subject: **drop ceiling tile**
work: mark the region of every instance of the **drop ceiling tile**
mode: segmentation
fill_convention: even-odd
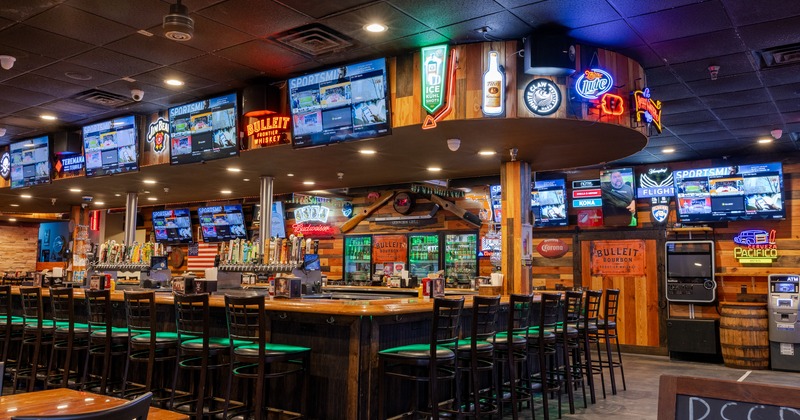
[[[0,44],[17,48],[33,53],[56,59],[60,59],[80,53],[93,48],[92,45],[23,24],[19,24],[0,32]]]
[[[800,43],[800,32],[797,27],[800,27],[800,15],[788,18],[739,27],[738,29],[742,39],[749,49],[756,50],[786,45],[791,44]]]
[[[59,61],[38,69],[33,72],[34,74],[62,81],[87,87],[92,87],[110,82],[119,78],[113,75],[85,67],[63,61]]]
[[[647,148],[661,148],[665,146],[684,145],[685,143],[679,138],[674,136],[661,134],[663,135],[655,135],[648,138]]]
[[[627,19],[631,26],[650,44],[668,40],[688,37],[731,28],[731,24],[722,6],[717,2],[702,2],[634,17]]]
[[[571,29],[594,25],[619,19],[620,15],[610,6],[606,0],[561,0],[557,1],[544,1],[512,9],[511,12],[532,27],[539,27],[545,25],[551,25]]]
[[[735,31],[731,29],[697,35],[668,41],[653,43],[652,46],[658,55],[667,60],[668,63],[673,64],[704,59],[710,57],[732,54],[745,51],[745,47],[739,39]]]
[[[4,29],[14,24],[15,24],[15,22],[11,20],[0,17],[0,30]]]
[[[17,88],[4,83],[2,91],[2,99],[5,100],[30,106],[34,106],[57,99],[56,97],[46,94],[34,91]]]
[[[787,100],[777,101],[776,104],[778,108],[781,113],[788,113],[800,111],[800,97],[795,99],[791,99]]]
[[[144,92],[143,101],[150,101],[157,98],[161,98],[175,93],[175,91],[168,89],[161,84],[149,84],[138,80],[133,83],[127,82],[123,80],[115,80],[113,82],[98,86],[99,90],[116,94],[128,98],[131,94],[131,89],[139,89]]]
[[[674,84],[655,87],[650,89],[653,100],[660,100],[663,102],[681,99],[686,99],[695,96],[685,85],[677,83]]]
[[[121,77],[129,77],[160,67],[158,64],[143,60],[130,56],[102,48],[98,48],[66,60],[69,62],[91,68]]]
[[[760,0],[756,1],[744,0],[722,0],[724,6],[735,25],[741,26],[769,21],[779,20],[787,16],[796,15],[800,15],[800,2],[780,0]]]
[[[29,73],[15,78],[8,81],[7,85],[31,91],[43,93],[54,97],[69,96],[85,90],[85,87],[78,85]]]
[[[29,107],[28,105],[18,103],[0,99],[0,115],[12,113]]]
[[[173,68],[168,68],[164,67],[140,74],[136,76],[136,83],[143,83],[157,88],[167,94],[176,92],[193,90],[216,83],[213,80],[179,71]],[[169,79],[176,79],[184,82],[183,86],[173,86],[167,85],[163,82]],[[153,97],[161,97],[159,94]]]
[[[260,76],[260,71],[254,69],[231,61],[230,60],[212,55],[205,55],[171,66],[171,68],[182,72],[218,82],[232,80],[246,80],[255,78]]]
[[[707,106],[697,98],[693,97],[689,98],[667,101],[662,101],[662,112],[666,114],[687,112],[707,109]]]
[[[592,45],[596,45],[608,49],[615,50],[632,47],[645,44],[637,33],[630,28],[625,21],[620,19],[615,21],[573,29],[568,32],[569,36],[579,41]]]
[[[169,2],[164,2],[160,0],[113,0],[113,6],[109,4],[108,0],[70,0],[69,5],[70,6],[101,17],[113,21],[138,29],[144,29],[161,24],[163,16],[169,13],[169,3],[174,3],[174,0]],[[189,9],[190,18],[193,10]]]
[[[669,126],[676,125],[712,121],[716,120],[716,117],[708,111],[705,110],[699,111],[665,115],[664,120],[665,123],[669,122]]]
[[[399,54],[411,51],[415,51],[427,46],[448,43],[449,39],[435,31],[427,31],[422,33],[413,35],[406,37],[392,40],[385,43],[374,45],[374,48],[381,51],[386,51],[387,56]]]
[[[690,145],[700,142],[721,141],[733,141],[733,135],[729,132],[725,130],[721,130],[717,131],[694,134],[689,134],[681,135],[680,138],[685,142]]]
[[[3,0],[2,5],[0,8],[0,17],[15,21],[22,21],[55,6],[61,4],[65,0],[32,1],[30,0]]]
[[[761,74],[766,85],[769,86],[783,85],[798,82],[800,72],[800,68],[796,65],[786,65],[762,70]]]
[[[486,34],[489,39],[514,39],[523,37],[531,33],[532,27],[526,24],[521,20],[510,13],[506,11],[498,13],[438,29],[437,31],[455,43],[476,42],[481,42],[485,41],[484,34],[477,32],[476,30],[483,27],[489,27],[490,31]]]
[[[86,118],[105,108],[96,105],[92,106],[88,103],[75,100],[65,99],[47,103],[39,107],[51,111],[53,111],[59,115],[71,115],[77,118]]]
[[[704,96],[700,98],[709,106],[713,108],[721,107],[742,106],[746,106],[755,103],[761,103],[770,101],[765,89],[755,89],[746,91],[728,93],[715,95]]]
[[[192,47],[158,36],[145,36],[137,33],[114,42],[108,44],[103,48],[123,54],[128,55],[163,65],[169,65],[196,57],[203,54],[203,52]]]
[[[723,123],[728,129],[732,131],[744,128],[770,126],[783,124],[780,115],[776,114],[768,114],[755,116],[734,118],[736,119],[723,120]],[[769,134],[769,129],[764,133]]]
[[[717,81],[706,80],[696,81],[688,83],[691,89],[698,95],[703,96],[748,90],[762,88],[761,82],[755,72],[742,74],[731,76],[719,77]]]
[[[736,139],[730,138],[725,140],[719,141],[695,142],[691,144],[691,147],[696,150],[714,150],[725,151],[722,153],[729,153],[732,149],[740,147],[739,143]]]
[[[431,7],[430,1],[424,0],[392,0],[391,4],[396,8],[433,29],[472,19],[485,15],[499,12],[503,10],[503,7],[494,2],[489,2],[482,0],[452,0],[441,4],[441,7]]]
[[[256,69],[266,73],[267,76],[279,71],[280,69],[292,66],[308,61],[308,59],[298,54],[292,52],[269,41],[261,40],[256,40],[222,50],[215,53],[236,63]]]
[[[21,131],[25,131],[25,129],[39,130],[46,129],[50,129],[56,126],[52,124],[46,124],[37,116],[29,116],[16,115],[14,116],[0,118],[0,126],[16,126],[21,128]]]
[[[623,55],[631,58],[637,61],[642,67],[646,69],[660,67],[664,66],[664,62],[653,50],[650,46],[644,45],[634,47],[621,49],[618,52]]]
[[[666,0],[652,1],[630,0],[613,0],[613,5],[626,17],[631,17],[666,10],[677,9],[683,6],[691,5],[698,2],[698,0]]]
[[[27,24],[71,38],[95,45],[102,45],[124,37],[136,31],[134,28],[120,24],[108,19],[62,4],[33,17],[26,21]]]
[[[378,3],[357,9],[322,20],[321,23],[343,34],[358,40],[365,44],[371,45],[427,31],[430,28],[402,12],[385,3]],[[363,26],[379,20],[389,28],[386,32],[373,34],[365,31]]]
[[[675,64],[670,67],[685,81],[689,82],[701,80],[710,81],[710,72],[708,68],[713,65],[721,67],[718,71],[718,77],[723,78],[727,77],[755,71],[751,60],[751,55],[745,51],[740,53],[710,57],[699,60]]]
[[[197,13],[207,18],[237,29],[257,37],[264,37],[306,24],[313,20],[273,1],[257,0],[238,0],[218,3],[210,7],[201,10]]]
[[[667,121],[665,119],[664,123],[670,130],[680,136],[688,134],[693,134],[720,131],[726,129],[717,121],[678,125],[672,125]]]
[[[780,100],[791,99],[795,98],[800,99],[800,82],[794,83],[783,85],[772,86],[768,87],[769,92],[774,100]]]
[[[334,14],[341,13],[352,8],[367,4],[372,2],[372,0],[350,0],[328,1],[289,0],[281,0],[281,2],[299,12],[312,17],[318,19]]]
[[[758,138],[764,137],[769,135],[769,132],[774,128],[770,127],[755,126],[753,127],[747,127],[730,130],[738,138],[745,142],[754,142]]]
[[[234,28],[197,14],[194,16],[195,24],[195,31],[192,40],[180,43],[206,52],[212,52],[247,42],[256,38],[235,28]],[[163,38],[163,30],[159,24],[158,26],[149,29],[155,36]]]
[[[10,47],[2,47],[0,49],[3,54],[10,55],[16,58],[13,68],[9,70],[0,70],[0,81],[9,80],[34,70],[47,66],[52,60],[34,53],[27,52]]]
[[[645,71],[646,77],[646,85],[652,89],[658,86],[668,85],[678,83],[678,81],[675,77],[669,70],[666,66],[660,66],[662,67],[649,68]]]
[[[351,63],[357,61],[364,61],[368,59],[363,57],[380,58],[376,50],[370,47],[364,47],[357,50],[353,50],[335,54],[329,54],[315,58],[315,61],[328,67],[332,67],[335,64],[342,64]]]
[[[763,115],[777,113],[775,106],[772,102],[767,102],[763,103],[753,104],[731,107],[715,108],[714,112],[720,119],[727,120],[737,118],[754,116],[755,115]]]

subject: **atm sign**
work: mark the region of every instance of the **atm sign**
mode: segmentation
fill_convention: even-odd
[[[573,198],[578,199],[582,198],[601,197],[601,189],[586,189],[584,190],[573,190],[572,194]]]
[[[599,198],[595,198],[593,199],[577,199],[573,200],[573,208],[602,207],[602,200]]]

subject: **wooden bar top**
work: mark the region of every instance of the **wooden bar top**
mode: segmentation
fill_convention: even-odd
[[[36,415],[59,416],[87,413],[116,407],[122,405],[128,401],[123,399],[87,392],[77,391],[65,388],[60,388],[35,392],[10,395],[0,397],[0,417],[5,419],[15,416],[32,416]],[[149,408],[148,419],[157,420],[171,420],[188,419],[188,416],[178,413],[153,407]]]

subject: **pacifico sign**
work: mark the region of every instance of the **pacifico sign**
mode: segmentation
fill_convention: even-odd
[[[776,241],[776,230],[769,231],[756,229],[752,229],[740,232],[733,240],[737,245],[734,249],[734,256],[737,261],[742,264],[771,264],[779,257]]]

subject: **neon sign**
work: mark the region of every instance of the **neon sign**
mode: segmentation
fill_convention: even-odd
[[[294,212],[294,216],[297,223],[305,223],[313,221],[323,223],[327,223],[328,217],[331,211],[327,208],[319,205],[312,205],[298,208]]]
[[[268,146],[288,143],[290,139],[285,135],[288,131],[288,124],[291,120],[291,117],[277,116],[260,118],[246,126],[246,132],[248,137],[253,136],[253,144],[259,146]]]
[[[776,241],[776,232],[774,229],[769,231],[756,229],[752,229],[740,232],[733,240],[737,245],[734,249],[734,257],[739,263],[746,264],[772,264],[778,257],[778,251]]]
[[[450,63],[446,70],[447,75],[446,80],[445,106],[443,108],[439,107],[435,113],[430,113],[425,117],[421,129],[431,129],[436,127],[438,121],[440,121],[449,115],[452,110],[453,106],[455,91],[455,80],[458,57],[456,53],[456,49],[449,56]],[[425,75],[423,75],[423,86],[425,82]],[[445,59],[447,56],[445,53]]]
[[[160,116],[157,120],[149,125],[146,137],[146,141],[149,143],[153,142],[153,150],[157,153],[162,153],[165,149],[165,145],[169,143],[170,139],[170,127],[168,122]]]
[[[421,50],[422,92],[422,106],[428,113],[433,114],[444,104],[445,87],[447,68],[447,62],[448,44],[426,47]]]
[[[11,161],[9,152],[5,151],[0,158],[0,175],[3,179],[8,180],[10,176],[10,163]]]
[[[575,87],[576,91],[581,97],[592,100],[599,99],[601,96],[610,91],[614,84],[612,76],[607,72],[601,69],[588,69],[576,79]]]
[[[614,94],[606,93],[601,98],[601,110],[604,115],[609,115],[618,116],[624,114],[624,103],[623,98],[619,96]]]
[[[650,91],[648,87],[643,90],[644,91],[638,90],[633,93],[634,97],[634,102],[636,113],[636,118],[637,122],[642,122],[643,117],[645,122],[654,126],[659,133],[662,133],[661,114],[661,101],[655,101],[651,99]]]

